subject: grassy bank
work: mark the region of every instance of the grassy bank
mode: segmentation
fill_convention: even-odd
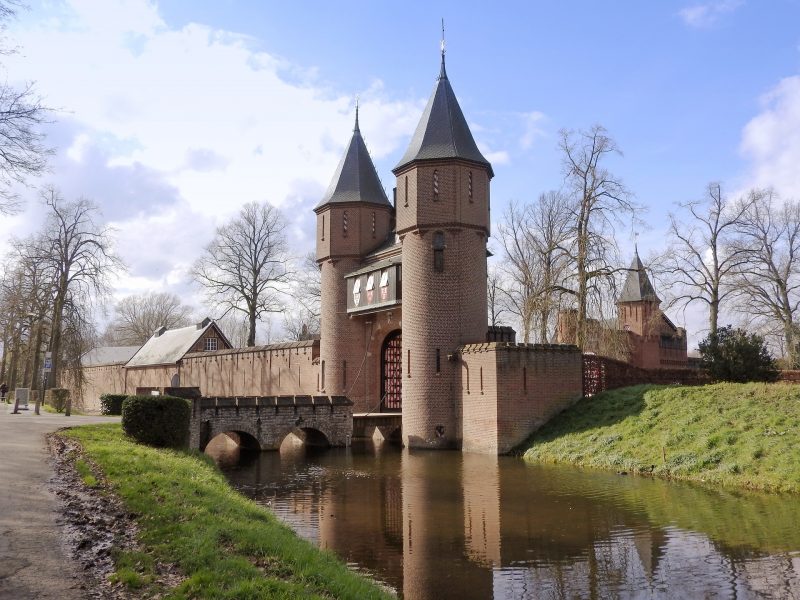
[[[123,434],[118,424],[81,427],[65,431],[64,435],[77,439],[84,449],[85,459],[97,465],[112,488],[136,519],[144,552],[121,552],[116,558],[117,578],[137,590],[139,597],[165,592],[155,588],[155,562],[175,564],[186,577],[181,583],[161,597],[177,599],[232,599],[241,600],[267,598],[385,598],[385,593],[372,583],[349,570],[332,554],[320,550],[299,538],[269,512],[234,491],[213,464],[196,454],[154,449],[131,442]],[[84,459],[77,459],[76,466],[85,483],[97,484]]]
[[[696,387],[635,386],[611,391],[583,400],[551,421],[527,443],[524,457],[531,461],[564,463],[703,482],[771,491],[800,492],[800,463],[797,459],[800,442],[800,387],[783,384],[716,384]]]

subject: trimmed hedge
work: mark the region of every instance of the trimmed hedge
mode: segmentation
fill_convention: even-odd
[[[129,396],[125,394],[112,394],[109,393],[100,395],[101,414],[106,415],[122,415],[122,407],[123,401]]]
[[[171,396],[129,396],[122,402],[122,426],[125,433],[137,441],[150,446],[177,448],[188,446],[191,409],[189,401]]]

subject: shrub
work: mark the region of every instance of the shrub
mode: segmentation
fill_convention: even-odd
[[[69,396],[69,390],[62,388],[51,388],[46,391],[46,403],[50,405],[59,413],[64,412]]]
[[[730,325],[718,329],[716,335],[710,335],[699,344],[699,348],[703,368],[708,371],[713,380],[720,381],[743,382],[760,381],[774,381],[778,374],[774,360],[767,349],[763,338],[755,334],[749,334],[741,329],[733,329]]]
[[[128,396],[125,394],[107,394],[109,393],[100,395],[101,414],[106,415],[122,415],[122,406],[123,402]]]
[[[140,443],[158,447],[170,447],[175,448],[188,446],[188,442],[191,411],[190,403],[184,399],[168,396],[129,396],[122,402],[122,426],[125,433]]]

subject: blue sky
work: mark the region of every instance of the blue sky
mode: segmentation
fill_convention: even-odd
[[[118,283],[117,296],[149,289],[190,290],[186,270],[218,225],[249,200],[269,200],[287,212],[292,220],[292,240],[299,255],[311,247],[313,208],[324,191],[351,133],[354,96],[362,96],[362,130],[388,192],[393,185],[391,169],[405,149],[438,73],[440,18],[445,18],[448,74],[477,140],[494,165],[493,213],[497,219],[510,199],[525,201],[562,184],[557,141],[558,130],[604,124],[625,154],[610,164],[646,208],[638,242],[643,254],[663,248],[667,216],[676,202],[699,198],[708,182],[721,179],[734,195],[753,185],[773,185],[785,196],[800,197],[800,16],[800,0],[706,0],[665,2],[520,2],[495,5],[473,2],[283,2],[99,0],[49,0],[35,3],[10,26],[9,36],[23,51],[4,60],[8,81],[34,80],[48,104],[61,109],[48,133],[57,152],[51,173],[39,183],[53,183],[68,194],[94,197],[120,232],[119,250],[131,269]],[[36,229],[40,212],[31,189],[29,210],[0,224],[0,236]],[[618,234],[630,253],[631,227],[622,225]]]

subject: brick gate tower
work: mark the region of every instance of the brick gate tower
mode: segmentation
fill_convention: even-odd
[[[315,209],[317,216],[317,261],[321,269],[321,327],[319,389],[329,395],[347,395],[360,408],[370,403],[360,367],[364,363],[367,341],[363,325],[349,318],[347,312],[347,292],[345,275],[359,266],[362,257],[376,248],[387,238],[392,226],[392,209],[360,132],[357,107],[355,125],[352,137],[323,199]]]
[[[396,231],[402,241],[403,297],[402,342],[403,378],[402,438],[407,447],[440,448],[460,447],[462,435],[460,366],[456,354],[461,345],[485,341],[487,330],[487,239],[490,232],[489,183],[493,174],[492,167],[477,147],[446,74],[443,50],[440,75],[408,148],[393,172],[396,176]]]

